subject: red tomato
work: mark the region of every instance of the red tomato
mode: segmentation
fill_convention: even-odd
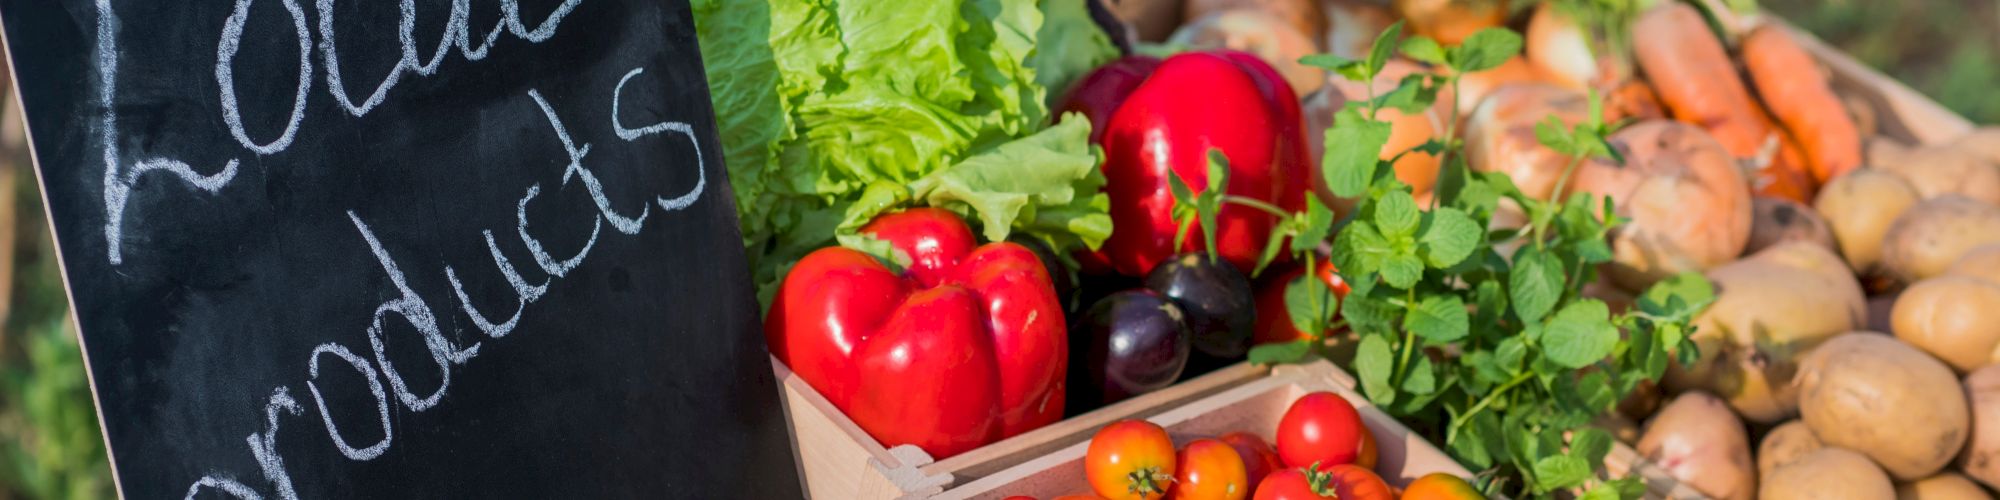
[[[1093,437],[1088,446],[1085,465],[1086,477],[1092,489],[1099,495],[1111,500],[1157,500],[1164,497],[1176,474],[1176,452],[1168,434],[1158,425],[1142,420],[1123,420],[1100,429]]]
[[[1183,500],[1241,500],[1247,497],[1250,487],[1246,477],[1245,462],[1229,444],[1215,439],[1197,439],[1184,446],[1176,457],[1177,470],[1172,491],[1172,498]]]
[[[1366,469],[1350,465],[1340,465],[1325,470],[1311,469],[1288,469],[1274,473],[1259,484],[1254,500],[1395,500],[1393,490],[1378,476]]]
[[[1317,392],[1306,395],[1293,403],[1280,420],[1276,435],[1277,450],[1284,463],[1292,467],[1303,467],[1315,464],[1322,468],[1355,463],[1360,458],[1365,436],[1368,432],[1352,404],[1332,392]]]
[[[1283,463],[1273,448],[1258,436],[1244,432],[1233,432],[1222,436],[1218,439],[1232,446],[1244,463],[1246,484],[1252,486],[1252,489],[1271,473],[1284,469]]]
[[[1052,500],[1105,500],[1104,498],[1094,494],[1072,494],[1070,495],[1064,495],[1052,498]]]

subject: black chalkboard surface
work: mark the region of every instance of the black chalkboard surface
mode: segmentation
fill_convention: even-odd
[[[781,498],[801,495],[786,425],[763,343],[687,1],[683,0],[0,0],[5,33],[120,490],[131,497],[350,498]]]

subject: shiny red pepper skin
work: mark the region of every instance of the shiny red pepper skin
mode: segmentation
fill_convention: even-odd
[[[955,214],[939,209],[913,209],[880,217],[862,229],[912,258],[907,270],[900,275],[865,253],[841,247],[822,248],[805,257],[787,273],[764,325],[768,344],[779,359],[885,446],[914,444],[939,460],[1061,419],[1067,351],[1064,315],[1046,270],[1032,251],[1012,243],[977,245],[971,230]]]
[[[1101,146],[1112,117],[1127,99],[1161,64],[1162,60],[1156,57],[1130,54],[1099,67],[1074,83],[1064,96],[1060,112],[1079,112],[1092,123],[1090,141]],[[1109,258],[1101,250],[1095,251],[1079,250],[1073,256],[1083,273],[1095,275],[1109,274],[1112,270]]]
[[[1297,154],[1279,139],[1288,130],[1299,130],[1299,124],[1289,122],[1269,96],[1276,95],[1282,80],[1264,82],[1242,62],[1224,53],[1183,53],[1169,58],[1123,102],[1108,124],[1103,144],[1107,156],[1103,168],[1114,231],[1101,250],[1119,274],[1142,276],[1154,266],[1180,252],[1202,249],[1201,229],[1193,229],[1182,248],[1172,246],[1180,224],[1171,217],[1174,202],[1167,176],[1177,174],[1197,189],[1207,186],[1207,152],[1219,148],[1230,160],[1229,194],[1274,203],[1282,202],[1288,173],[1279,163]],[[1275,215],[1237,204],[1225,204],[1219,215],[1217,243],[1219,255],[1245,271],[1253,268],[1275,223]]]

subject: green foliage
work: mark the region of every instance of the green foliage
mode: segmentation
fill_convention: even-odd
[[[1712,299],[1711,285],[1697,274],[1680,275],[1645,292],[1636,311],[1613,313],[1605,303],[1582,296],[1582,286],[1596,280],[1596,266],[1612,259],[1606,236],[1619,223],[1610,201],[1578,193],[1567,199],[1541,200],[1526,197],[1504,175],[1469,171],[1451,129],[1416,149],[1440,156],[1439,186],[1428,206],[1421,206],[1382,156],[1388,124],[1373,118],[1380,107],[1431,107],[1439,88],[1457,86],[1456,75],[1492,68],[1521,50],[1521,37],[1503,29],[1484,30],[1449,48],[1419,36],[1398,42],[1400,27],[1390,27],[1364,62],[1317,56],[1304,60],[1356,80],[1371,81],[1381,71],[1376,56],[1396,46],[1408,57],[1440,66],[1440,74],[1405,78],[1394,91],[1348,103],[1327,133],[1323,173],[1336,194],[1358,197],[1354,213],[1344,215],[1329,258],[1352,290],[1333,315],[1318,306],[1310,278],[1294,284],[1287,302],[1301,331],[1320,332],[1345,324],[1360,336],[1352,366],[1366,398],[1405,421],[1441,424],[1433,437],[1467,465],[1488,469],[1487,494],[1543,498],[1565,490],[1592,498],[1634,498],[1642,491],[1637,480],[1602,477],[1595,470],[1611,447],[1611,435],[1585,425],[1612,407],[1641,382],[1659,378],[1672,358],[1692,359],[1695,347],[1688,339],[1691,317]],[[1615,127],[1601,122],[1601,103],[1592,95],[1592,119],[1572,127],[1553,120],[1536,127],[1538,140],[1571,159],[1557,189],[1583,161],[1623,161],[1605,139]],[[1318,356],[1318,338],[1298,343],[1257,347],[1251,357],[1257,362],[1283,362]],[[1520,229],[1490,227],[1488,223],[1503,198],[1523,208],[1530,222]],[[1505,256],[1499,249],[1516,245],[1519,249]],[[1435,358],[1426,352],[1456,353]]]
[[[69,326],[67,304],[50,239],[45,231],[34,181],[25,171],[1,171],[0,175],[18,175],[19,199],[13,207],[17,222],[14,283],[0,355],[0,496],[57,499],[110,499],[114,494],[107,457],[99,429],[76,332]],[[27,165],[25,157],[16,165]]]

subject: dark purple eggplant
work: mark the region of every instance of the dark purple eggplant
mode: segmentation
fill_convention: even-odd
[[[1111,294],[1091,307],[1070,328],[1071,368],[1069,406],[1081,412],[1169,386],[1178,380],[1190,356],[1190,333],[1183,322],[1184,314],[1179,306],[1166,297],[1148,289],[1133,289]]]
[[[1200,252],[1181,255],[1157,265],[1146,277],[1145,286],[1175,301],[1185,311],[1185,321],[1192,335],[1192,345],[1200,358],[1223,364],[1243,359],[1252,345],[1256,310],[1253,288],[1248,278],[1227,261],[1209,258]]]

